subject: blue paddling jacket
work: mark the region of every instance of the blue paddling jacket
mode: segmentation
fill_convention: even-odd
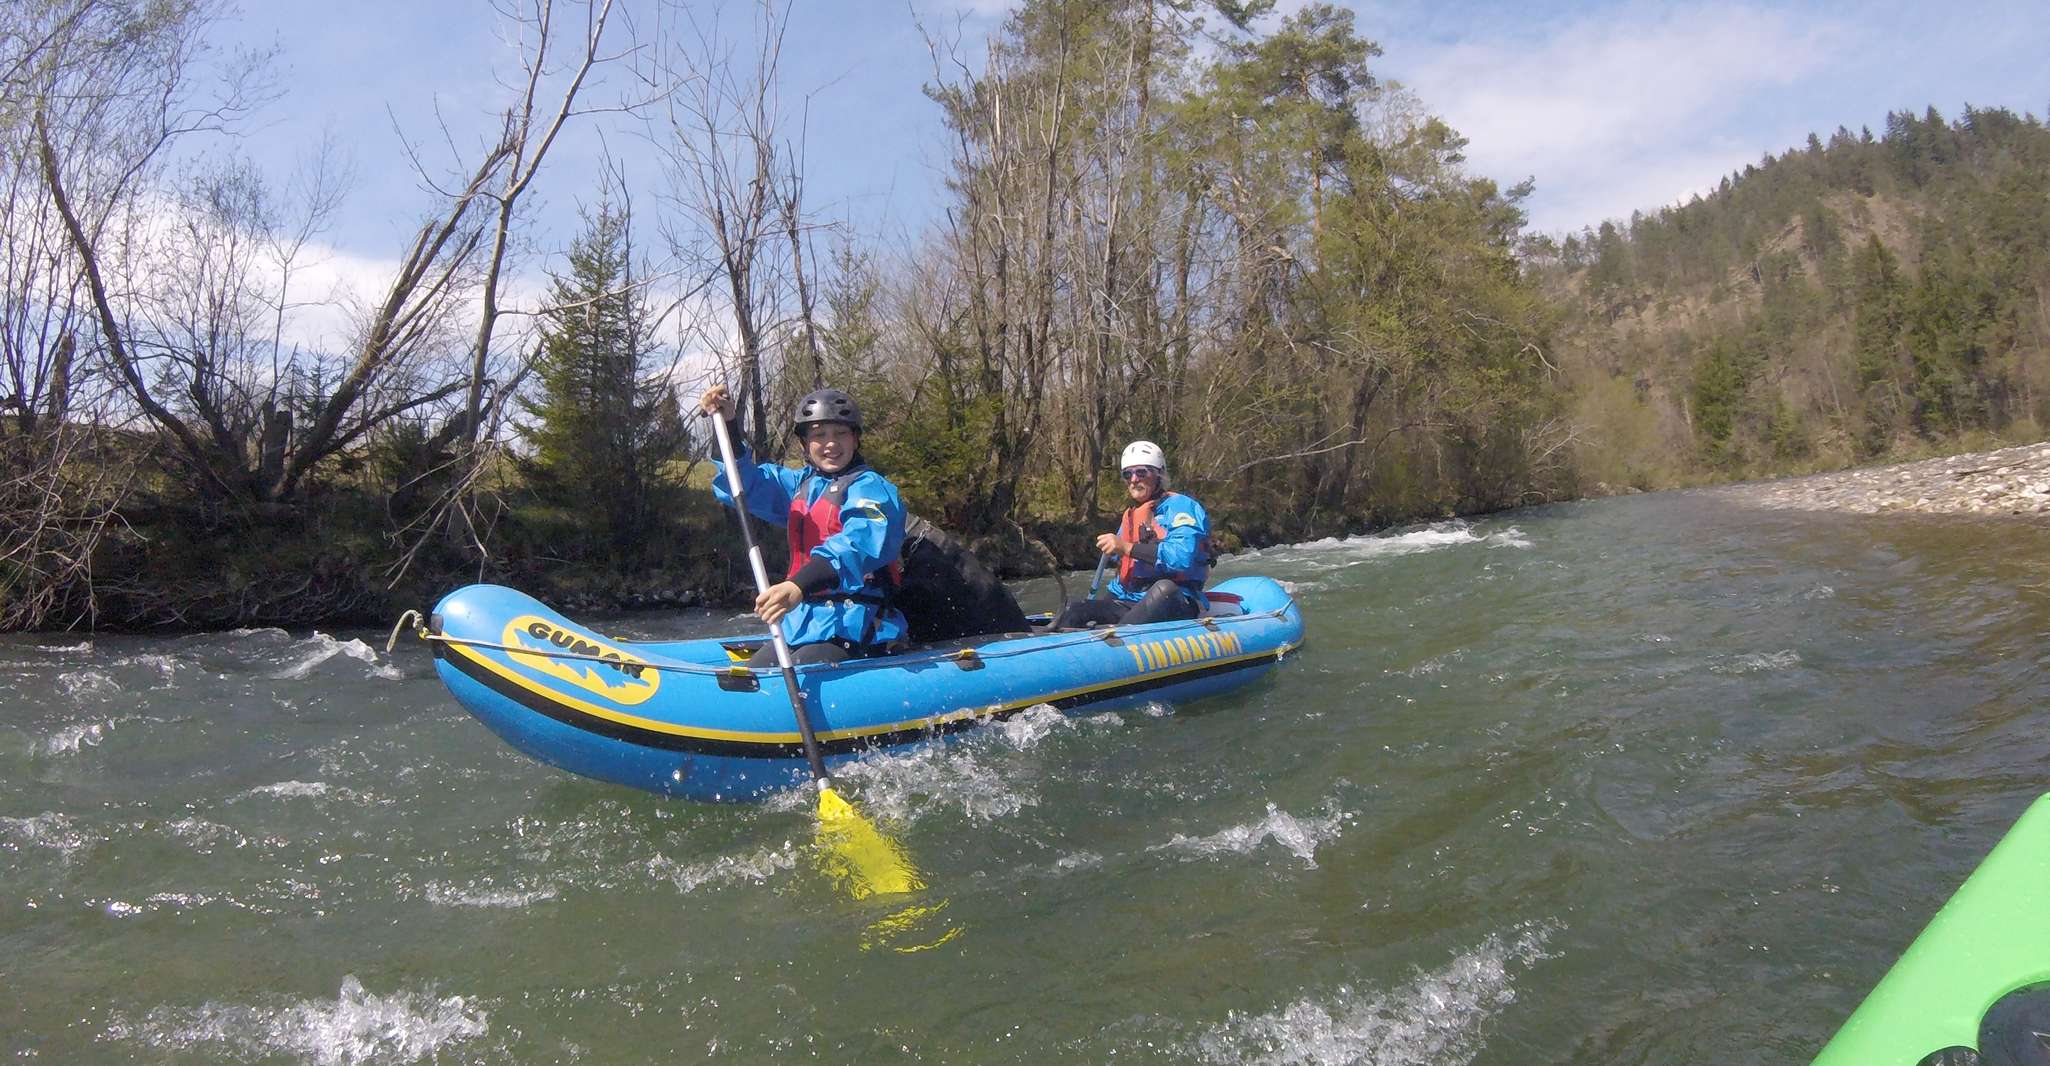
[[[1208,604],[1202,590],[1213,556],[1206,511],[1194,498],[1175,492],[1163,492],[1159,497],[1125,511],[1120,524],[1119,538],[1135,543],[1135,550],[1121,561],[1117,575],[1108,586],[1113,598],[1132,603],[1142,599],[1150,585],[1163,578],[1173,579],[1200,609]]]
[[[906,513],[894,484],[857,458],[841,473],[829,477],[809,465],[797,470],[775,463],[754,463],[744,443],[736,441],[738,468],[751,515],[787,530],[790,544],[790,568],[784,579],[797,583],[806,596],[781,622],[786,639],[793,646],[834,641],[865,649],[905,638],[908,628],[902,613],[886,601],[898,582],[897,563],[905,535]],[[732,507],[733,497],[723,469],[712,480],[715,497]]]

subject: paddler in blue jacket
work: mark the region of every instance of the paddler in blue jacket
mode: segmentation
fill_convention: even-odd
[[[1080,627],[1098,623],[1131,624],[1196,618],[1208,604],[1202,589],[1213,557],[1207,513],[1193,497],[1167,490],[1167,464],[1162,448],[1142,439],[1127,446],[1121,455],[1121,474],[1131,506],[1122,514],[1118,532],[1101,534],[1095,543],[1101,553],[1120,557],[1118,572],[1108,585],[1109,599],[1077,601],[1066,604],[1055,623],[1056,627]]]
[[[801,399],[791,425],[808,463],[803,469],[753,462],[736,428],[731,435],[738,450],[738,469],[751,514],[788,532],[790,563],[786,577],[757,598],[754,613],[770,624],[781,622],[795,662],[830,662],[880,653],[907,633],[905,618],[888,600],[899,581],[898,561],[908,520],[895,485],[866,464],[860,454],[861,416],[853,399],[837,389],[820,389]],[[724,385],[713,385],[699,399],[702,412],[734,422],[735,409]],[[732,507],[733,497],[723,469],[711,482],[716,498]],[[757,658],[774,652],[765,646]]]

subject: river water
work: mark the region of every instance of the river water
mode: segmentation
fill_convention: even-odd
[[[2025,805],[2050,786],[2050,529],[2023,524],[1770,513],[1707,494],[1659,494],[1249,553],[1220,567],[1289,581],[1308,616],[1308,644],[1267,682],[1215,700],[1113,716],[1028,715],[850,773],[848,792],[904,842],[933,885],[915,901],[847,898],[814,866],[809,803],[795,796],[751,807],[694,805],[573,778],[515,755],[447,699],[417,641],[387,657],[380,633],[250,631],[171,638],[43,636],[0,641],[0,1051],[9,1061],[413,1063],[763,1061],[918,1063],[1788,1063],[1808,1059]],[[745,629],[729,615],[636,615],[607,626],[623,636],[682,636]],[[1026,585],[1027,606],[1051,606],[1052,584]]]

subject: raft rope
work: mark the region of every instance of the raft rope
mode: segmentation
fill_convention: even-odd
[[[514,654],[602,663],[616,667],[622,663],[621,659],[555,649],[544,649],[450,636],[433,632],[416,622],[414,626],[414,635],[425,642],[489,649]],[[630,665],[678,673],[709,675],[733,674],[737,671],[750,672],[744,666],[720,667],[670,661],[645,661],[637,657],[630,661]],[[397,638],[409,617],[417,619],[420,613],[409,609],[399,619],[388,639],[386,650],[388,654],[394,650]]]
[[[414,635],[424,642],[449,644],[541,657],[595,662],[615,666],[620,665],[621,659],[555,649],[544,649],[449,636],[427,629],[418,610],[407,610],[400,616],[389,635],[385,648],[387,655],[393,652],[400,634],[412,619]],[[1116,627],[1070,634],[1070,639],[1018,648],[987,650],[974,647],[938,654],[935,661],[961,661],[1006,658],[1123,638]],[[669,672],[707,676],[751,676],[756,672],[744,665],[716,666],[672,661],[650,661],[637,657],[630,661],[634,665]],[[1245,623],[1265,617],[1283,618],[1289,607],[1259,613],[1190,620],[1205,630],[1226,623]],[[854,659],[836,663],[802,665],[807,671],[857,668],[871,659]],[[1276,649],[1277,655],[1287,649]]]

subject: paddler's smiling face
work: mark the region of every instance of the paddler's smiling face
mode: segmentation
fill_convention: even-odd
[[[815,423],[805,427],[802,440],[806,457],[811,465],[823,473],[834,474],[845,468],[853,457],[858,441],[858,434],[849,426],[839,423]]]
[[[1126,467],[1121,473],[1128,496],[1135,503],[1143,503],[1153,497],[1158,489],[1159,471],[1153,467]]]

